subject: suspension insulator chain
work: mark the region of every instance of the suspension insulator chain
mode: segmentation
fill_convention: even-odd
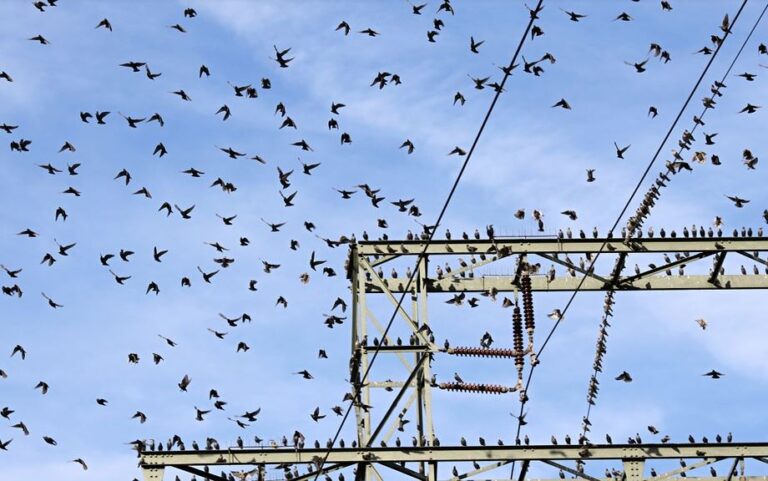
[[[442,383],[437,386],[443,390],[462,392],[484,393],[491,394],[502,394],[514,392],[518,389],[515,387],[510,387],[499,385],[491,384],[459,383],[452,382],[448,383]]]
[[[523,343],[523,322],[519,306],[514,306],[512,318],[513,320],[513,346],[516,352],[515,357],[515,365],[517,372],[517,385],[518,389],[522,388],[523,382],[523,373],[525,357],[524,358]]]
[[[528,336],[528,348],[530,355],[532,365],[538,364],[537,363],[534,347],[534,335],[535,323],[532,292],[530,275],[526,272],[521,277],[521,287],[523,302],[523,308],[525,319],[525,326]]]
[[[451,348],[444,351],[448,354],[458,356],[498,358],[511,358],[525,355],[526,351],[519,351],[511,349],[497,348],[473,347],[464,347],[459,346]]]

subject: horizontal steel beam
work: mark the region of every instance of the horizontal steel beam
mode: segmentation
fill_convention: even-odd
[[[507,255],[545,253],[597,253],[605,245],[604,252],[637,252],[660,253],[722,251],[768,251],[768,237],[764,237],[662,238],[649,238],[633,239],[631,243],[626,244],[620,238],[578,239],[559,239],[555,237],[523,238],[498,238],[494,240],[432,240],[425,253],[429,255],[464,255],[501,252]],[[377,255],[418,255],[423,251],[425,243],[421,241],[373,241],[359,242],[355,246],[358,255],[370,256]]]
[[[438,350],[434,349],[427,345],[385,345],[379,344],[378,346],[374,345],[369,345],[361,346],[362,349],[367,352],[374,352],[405,353],[428,352],[434,352]]]
[[[688,476],[684,477],[678,477],[668,478],[669,480],[682,481],[729,481],[727,477],[723,476],[711,477],[713,476]],[[768,476],[742,476],[738,477],[738,481],[768,481]],[[471,477],[472,481],[510,481],[509,478],[483,478]],[[526,481],[563,481],[563,478],[526,478]],[[608,478],[604,477],[594,477],[599,481],[621,481],[620,478]],[[653,476],[644,478],[653,481]],[[454,481],[451,479],[447,481]]]
[[[208,451],[145,451],[140,454],[142,467],[148,468],[182,466],[216,465],[294,464],[311,463],[327,456],[326,463],[426,462],[501,461],[528,460],[532,461],[603,460],[629,460],[699,458],[768,457],[768,443],[734,443],[730,444],[683,444],[599,445],[591,446],[586,454],[581,446],[562,445],[530,446],[470,446],[359,448],[314,449],[277,448],[212,450]]]
[[[653,276],[623,283],[621,279],[615,289],[631,291],[666,290],[739,289],[768,289],[768,275],[749,275],[718,275],[718,285],[711,283],[709,275]],[[484,292],[494,290],[501,292],[509,292],[517,290],[513,284],[514,276],[483,276],[474,278],[446,277],[439,279],[426,279],[427,291],[431,293],[470,292]],[[559,277],[549,282],[544,275],[531,276],[532,290],[553,292],[574,291],[581,281],[581,276],[571,277]],[[580,291],[602,291],[608,288],[607,284],[588,276],[581,287]],[[384,280],[391,293],[402,292],[407,280],[388,278]],[[381,292],[377,286],[366,283],[366,293],[377,293]]]
[[[667,481],[731,481],[725,476],[688,476],[684,477],[677,477],[667,478]],[[457,481],[457,479],[469,479],[473,481],[510,481],[508,477],[502,478],[480,478],[475,476],[459,478],[453,477],[442,481]],[[768,481],[768,476],[739,476],[737,481]],[[525,481],[563,481],[563,478],[525,478]],[[607,478],[603,476],[594,477],[599,481],[620,481],[620,478]],[[283,478],[277,478],[266,481],[282,481]],[[644,479],[653,481],[654,477],[646,477]],[[254,481],[259,479],[255,477],[247,478]]]
[[[405,381],[368,381],[367,383],[369,388],[382,388],[392,390],[395,388],[400,388],[405,385]],[[413,387],[413,388],[417,387],[417,383],[411,382],[409,387]]]

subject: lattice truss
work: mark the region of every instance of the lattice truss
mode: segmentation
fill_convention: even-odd
[[[511,478],[483,478],[478,476],[516,462],[520,469],[512,481],[553,481],[572,477],[589,481],[662,481],[688,478],[697,481],[766,481],[765,474],[768,462],[768,443],[708,443],[704,444],[673,444],[562,446],[471,446],[467,447],[337,448],[330,451],[320,448],[282,448],[236,449],[193,451],[140,452],[140,461],[145,481],[162,481],[166,468],[172,468],[213,481],[243,480],[272,481],[287,479],[293,481],[308,481],[318,477],[327,481],[332,473],[344,481],[343,470],[349,470],[352,477],[357,473],[371,473],[377,479],[403,479],[460,481],[466,479],[502,480]],[[587,469],[579,470],[569,467],[575,463],[586,463]],[[468,471],[460,472],[456,466],[472,466]],[[532,472],[545,477],[533,477]]]
[[[362,242],[351,247],[348,269],[353,299],[353,329],[350,377],[354,392],[360,392],[360,398],[355,400],[358,446],[370,446],[381,441],[388,442],[396,431],[402,431],[407,410],[416,410],[416,435],[412,444],[423,447],[436,444],[431,404],[433,389],[494,394],[516,392],[525,397],[522,387],[524,358],[536,364],[532,292],[585,291],[634,291],[708,289],[758,289],[768,287],[768,238],[754,237],[746,229],[743,236],[725,237],[693,231],[692,236],[686,227],[683,236],[622,239],[586,237],[465,239],[433,241],[425,248],[426,242],[418,240]],[[492,348],[481,339],[480,345],[454,346],[436,340],[428,318],[428,298],[437,294],[441,303],[476,305],[480,298],[502,299],[499,304],[512,309],[513,345],[509,348]],[[440,355],[514,358],[518,381],[512,386],[467,381],[436,382],[431,371],[432,362]],[[374,368],[365,379],[360,379],[369,369],[371,353],[381,356],[395,355],[404,369],[404,380],[378,379]],[[371,390],[400,390],[388,410],[377,409],[380,418],[372,419]],[[389,316],[404,291],[407,297],[397,310],[395,324],[405,328],[408,338],[394,337],[391,332],[404,332],[393,328],[383,337]],[[374,312],[372,298],[383,297],[387,300],[381,313]],[[412,280],[411,268],[422,251],[426,254]],[[591,262],[600,253],[600,262]],[[633,265],[633,271],[622,268]]]
[[[161,480],[165,467],[173,467],[209,479],[280,479],[302,481],[319,477],[330,481],[330,472],[339,471],[338,480],[344,481],[344,472],[359,481],[412,477],[422,481],[480,479],[483,474],[515,462],[519,481],[539,476],[578,477],[589,481],[663,479],[693,476],[706,480],[763,479],[759,466],[768,461],[768,444],[734,444],[719,438],[710,444],[658,444],[597,446],[583,439],[573,445],[551,446],[504,445],[488,446],[445,446],[436,436],[432,406],[432,390],[494,394],[516,393],[523,399],[523,364],[536,363],[534,339],[533,292],[614,291],[768,289],[768,238],[746,232],[729,237],[696,233],[676,237],[605,238],[567,237],[462,239],[426,242],[419,240],[360,242],[351,246],[347,267],[352,292],[351,349],[349,375],[357,438],[350,446],[305,448],[303,436],[294,436],[293,445],[253,449],[246,447],[223,449],[211,444],[205,450],[187,451],[171,441],[163,452],[150,451],[139,445],[140,462],[147,480]],[[428,316],[428,301],[437,295],[431,302],[471,305],[485,295],[511,310],[513,329],[513,346],[497,348],[481,340],[479,345],[454,346],[436,340]],[[443,356],[469,356],[514,359],[518,383],[503,385],[457,380],[437,383],[431,366]],[[408,433],[415,433],[410,441],[391,440],[409,424]],[[403,376],[398,377],[392,370],[379,375],[388,358]],[[385,404],[373,399],[375,390],[389,393]],[[747,477],[745,459],[758,460],[749,464],[756,475]],[[395,311],[402,292],[407,297]],[[416,259],[424,251],[424,258],[417,264]],[[391,318],[393,327],[384,335]],[[600,262],[591,263],[599,252]],[[329,318],[329,327],[339,321]],[[411,277],[414,264],[419,270]],[[383,360],[373,363],[375,355]]]

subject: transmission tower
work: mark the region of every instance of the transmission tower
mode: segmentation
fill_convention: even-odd
[[[145,481],[161,481],[166,468],[175,468],[209,480],[248,479],[265,481],[268,468],[282,468],[281,481],[305,481],[350,467],[359,481],[382,481],[388,470],[422,481],[478,479],[478,475],[513,463],[519,463],[518,481],[524,481],[532,465],[546,465],[587,481],[612,481],[678,480],[692,471],[709,467],[709,472],[694,478],[703,481],[766,481],[765,476],[747,476],[747,461],[768,464],[768,443],[734,443],[728,438],[705,443],[600,445],[585,441],[573,446],[528,445],[499,446],[447,446],[438,442],[432,412],[432,389],[500,394],[514,391],[525,397],[521,379],[523,357],[537,363],[534,353],[531,293],[580,291],[646,292],[660,290],[768,289],[768,239],[748,234],[725,237],[694,233],[685,237],[605,238],[504,238],[420,241],[416,240],[362,242],[351,245],[347,267],[352,293],[350,380],[357,438],[353,447],[305,448],[302,442],[289,447],[207,449],[151,451],[139,445],[139,458]],[[449,295],[459,303],[472,292],[491,296],[509,292],[522,299],[528,345],[523,347],[522,328],[517,329],[512,349],[493,349],[487,346],[437,346],[428,319],[428,300],[435,295]],[[441,355],[514,358],[519,375],[514,387],[466,382],[437,383],[432,380],[431,363]],[[383,298],[395,307],[404,291],[411,302],[401,304],[394,319],[410,334],[408,341],[391,340],[382,321],[388,313],[374,313],[372,299]],[[416,410],[416,437],[406,446],[374,446],[374,442],[387,441],[401,425],[409,409]],[[373,356],[395,357],[405,373],[400,380],[377,380]],[[404,278],[382,272],[399,258],[419,268]],[[373,388],[398,392],[388,407],[370,405]],[[490,265],[510,261],[514,267],[509,275],[477,275]],[[440,469],[441,464],[472,461],[474,469],[461,473]],[[611,275],[610,265],[637,265],[634,275]],[[603,264],[575,262],[569,256],[583,256],[589,260],[599,253],[607,258]],[[610,464],[622,463],[621,472],[594,472]],[[714,465],[721,461],[726,467],[718,477]],[[751,269],[733,267],[741,261],[751,263]],[[680,467],[671,470],[669,460],[680,460]],[[424,257],[417,265],[414,261],[423,251]],[[654,262],[641,269],[651,257]],[[457,268],[440,268],[447,263]]]

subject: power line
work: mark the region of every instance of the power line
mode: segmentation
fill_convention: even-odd
[[[736,54],[717,85],[713,93],[717,92],[718,94],[721,87],[729,75],[756,29],[762,20],[763,17],[768,9],[768,4],[766,4]],[[698,117],[699,121],[705,116],[706,112],[714,108],[711,104],[706,103],[701,113]],[[593,404],[588,402],[587,411],[584,419],[589,420]],[[699,122],[694,122],[694,124],[690,131],[691,135],[701,123]],[[587,427],[586,422],[581,435],[586,436]],[[593,377],[597,376],[597,369],[595,369],[593,373]]]
[[[618,225],[651,169],[657,160],[664,146],[673,132],[686,109],[717,56],[721,48],[749,0],[744,0],[725,33],[690,92],[645,170],[633,190],[609,232],[609,239]],[[608,242],[606,240],[592,259],[589,266],[561,312],[559,317],[545,339],[538,351],[536,357],[538,359],[562,321],[587,278],[588,274],[593,268],[597,260],[604,250]],[[527,395],[536,366],[532,364],[528,374],[524,392],[526,393],[521,402],[515,439],[518,440],[522,426],[521,419],[528,399]],[[514,475],[515,465],[513,461],[510,474],[510,480]]]
[[[427,239],[421,252],[418,257],[414,268],[381,337],[386,338],[410,287],[438,228],[456,191],[471,158],[501,94],[508,78],[515,67],[515,63],[521,51],[526,39],[541,8],[543,0],[538,0],[536,7],[530,11],[530,19],[513,55],[508,67],[502,70],[504,74],[490,105],[473,141],[460,170],[452,186],[435,223],[431,228]],[[314,481],[318,479],[321,471],[345,424],[356,400],[360,394],[360,390],[366,379],[380,351],[380,346],[376,346],[360,382],[357,386],[338,428],[322,460],[317,467],[317,472]]]

